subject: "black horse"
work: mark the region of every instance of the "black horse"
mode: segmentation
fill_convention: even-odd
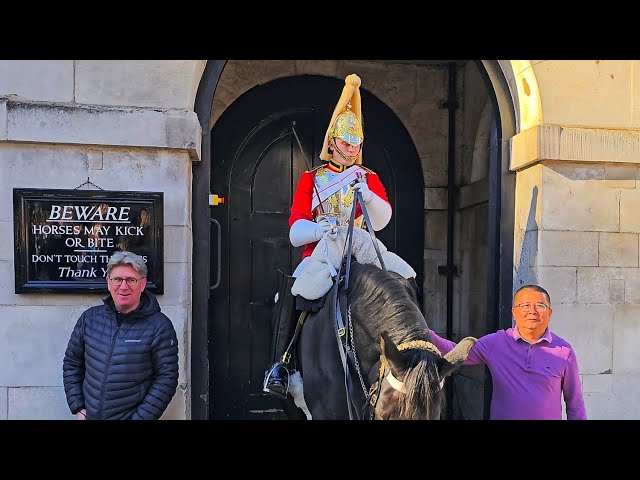
[[[430,331],[418,305],[415,289],[408,280],[395,273],[381,269],[375,265],[352,262],[350,269],[347,289],[343,289],[343,282],[336,283],[328,293],[323,308],[316,313],[310,313],[304,321],[297,347],[297,366],[303,378],[304,404],[312,419],[440,419],[445,407],[444,379],[461,367],[476,339],[469,337],[459,342],[456,348],[443,357],[431,342]],[[335,288],[340,288],[340,295],[344,294],[342,315],[347,340],[345,347],[355,352],[349,368],[350,381],[346,381],[344,365],[337,338],[335,304],[333,300]],[[349,397],[347,384],[351,385]]]

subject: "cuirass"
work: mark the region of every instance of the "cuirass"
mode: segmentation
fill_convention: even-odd
[[[335,218],[337,225],[344,226],[348,225],[355,200],[355,192],[351,185],[347,184],[338,189],[321,202],[322,208],[318,207],[313,211],[314,218],[324,215],[329,218]],[[340,174],[326,168],[320,166],[315,172],[315,181],[317,189],[321,190],[331,183]],[[354,225],[360,227],[364,220],[362,215],[355,219]]]

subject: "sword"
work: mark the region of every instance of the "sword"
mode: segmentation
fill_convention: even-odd
[[[296,131],[295,128],[296,121],[294,120],[291,127],[294,135],[298,144],[300,150],[304,161],[309,171],[311,170],[311,165],[302,146]],[[314,190],[318,199],[319,203],[320,210],[322,214],[326,214],[325,213],[319,193],[317,189],[316,183],[314,178],[313,184]]]

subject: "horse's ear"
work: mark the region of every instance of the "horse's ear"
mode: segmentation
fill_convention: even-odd
[[[441,378],[445,378],[460,369],[466,360],[470,350],[477,341],[476,337],[467,337],[459,341],[457,345],[442,358],[439,365],[439,373]]]
[[[406,371],[407,366],[401,353],[397,348],[396,344],[393,342],[385,330],[381,335],[380,344],[381,350],[390,366],[392,373],[397,377]]]

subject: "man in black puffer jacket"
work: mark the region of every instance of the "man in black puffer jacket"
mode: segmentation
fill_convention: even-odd
[[[103,420],[112,419],[159,419],[175,394],[178,382],[178,347],[176,333],[170,319],[162,313],[156,297],[152,293],[145,291],[147,268],[142,257],[130,252],[115,252],[107,265],[107,280],[110,296],[103,300],[103,305],[91,307],[82,313],[75,326],[68,343],[63,362],[63,380],[68,406],[77,419]]]

